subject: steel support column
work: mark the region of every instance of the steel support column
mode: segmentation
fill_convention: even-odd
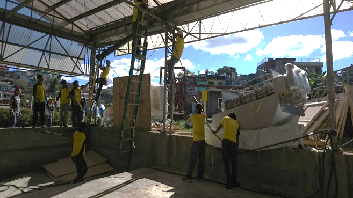
[[[96,51],[97,49],[94,43],[92,43],[91,48],[90,63],[89,80],[89,94],[88,109],[88,123],[91,123],[92,111],[92,105],[93,91],[92,86],[94,86],[93,82],[93,78],[95,75],[95,69],[96,63],[95,65],[96,59]]]
[[[165,66],[163,82],[164,82],[163,91],[164,95],[163,93],[163,127],[162,131],[165,132],[166,132],[166,126],[165,128],[166,122],[168,109],[166,108],[168,107],[167,102],[168,104],[167,95],[167,79],[166,81],[168,65],[167,63],[168,51],[168,27],[166,27],[165,32],[165,41],[164,39],[165,45]]]

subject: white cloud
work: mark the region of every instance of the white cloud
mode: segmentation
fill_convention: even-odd
[[[238,53],[235,57],[236,59],[240,57],[240,55]]]
[[[247,54],[245,59],[243,59],[247,61],[250,60],[248,61],[253,60],[250,54]]]
[[[278,37],[273,39],[266,47],[265,49],[257,51],[257,55],[261,56],[262,55],[270,55],[270,54],[274,57],[282,57],[287,56],[291,57],[300,56],[307,56],[312,53],[315,49],[318,49],[324,45],[325,43],[323,36],[319,35],[305,35],[307,36],[299,35],[292,35],[290,36]]]
[[[351,32],[350,36],[353,36],[353,32]]]
[[[75,78],[82,80],[89,80],[89,77],[87,76],[78,76]]]
[[[151,80],[151,85],[158,86],[160,86],[160,84],[156,82],[152,81]]]
[[[69,81],[71,81],[71,77],[62,76],[61,78],[64,80]]]
[[[204,51],[210,52],[212,54],[226,54],[233,55],[236,53],[245,53],[247,52],[251,49],[256,47],[261,41],[264,37],[261,31],[257,30],[250,30],[252,31],[243,32],[235,34],[219,37],[212,39],[200,41],[192,43],[190,44],[196,49],[200,49]]]
[[[353,42],[349,41],[334,41],[332,44],[333,61],[339,60],[345,58],[347,58],[353,56]],[[326,62],[326,54],[324,54],[321,60],[321,61]],[[326,48],[325,46],[321,48],[321,52],[325,53],[326,52]]]
[[[108,77],[110,78],[108,79],[112,79],[115,77],[128,76],[129,74],[130,67],[131,63],[131,59],[129,58],[123,58],[119,60],[114,60],[111,64],[112,67]],[[144,74],[148,74],[148,72],[151,76],[151,80],[159,80],[160,76],[160,67],[164,67],[165,63],[165,60],[166,59],[163,58],[159,59],[147,60],[146,63]],[[196,67],[195,66],[190,60],[186,59],[182,59],[180,63],[180,60],[176,65],[175,63],[175,67],[184,67],[187,69],[192,70]],[[113,82],[108,80],[108,86],[111,86]],[[180,72],[181,70],[176,69],[175,72],[176,74]],[[164,69],[162,72],[162,76],[164,76]],[[137,62],[135,62],[135,67],[137,64]]]
[[[345,37],[345,35],[343,31],[341,30],[339,30],[331,29],[332,40],[335,41],[342,37]]]

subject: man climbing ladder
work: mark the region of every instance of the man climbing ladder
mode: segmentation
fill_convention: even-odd
[[[177,32],[172,39],[173,43],[173,46],[171,58],[168,61],[168,82],[171,82],[173,76],[174,79],[174,65],[178,62],[179,62],[183,52],[184,46],[183,32],[181,31],[177,31]]]
[[[96,101],[98,102],[100,94],[101,90],[102,92],[103,85],[107,85],[107,80],[110,70],[110,63],[112,63],[108,60],[106,60],[106,67],[101,66],[103,65],[98,65],[101,70],[102,70],[102,72],[100,76],[101,77],[97,79],[98,88],[96,96]]]

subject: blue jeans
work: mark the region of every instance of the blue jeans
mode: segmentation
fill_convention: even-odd
[[[188,171],[186,175],[187,180],[188,179],[192,179],[192,175],[193,169],[196,163],[198,157],[199,161],[197,173],[197,178],[199,179],[203,179],[204,170],[205,160],[205,152],[206,144],[204,140],[202,141],[193,141],[191,148],[190,154],[190,158],[189,162]]]
[[[19,112],[15,112],[15,115],[13,117],[13,123],[12,127],[16,127],[17,122],[19,118]]]
[[[49,115],[44,116],[46,117],[46,126],[51,127],[52,125],[52,117],[53,116]]]

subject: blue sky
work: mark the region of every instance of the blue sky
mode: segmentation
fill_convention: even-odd
[[[324,62],[324,66],[323,70],[326,70],[325,46],[324,31],[324,21],[323,17],[317,17],[280,25],[272,26],[226,36],[220,37],[214,39],[187,44],[182,55],[182,65],[197,74],[198,72],[203,73],[205,69],[216,71],[219,68],[225,65],[235,67],[239,74],[245,74],[255,73],[257,65],[263,58],[270,57],[276,58],[283,57],[308,58],[317,58]],[[340,69],[348,66],[353,63],[353,24],[351,20],[353,19],[353,10],[336,14],[332,27],[333,47],[334,70]],[[153,83],[159,83],[159,67],[164,65],[164,49],[154,51],[148,51],[148,57],[153,54],[147,62],[145,73],[150,73]],[[110,72],[109,79],[110,85],[112,85],[112,78],[114,77],[127,75],[132,55],[128,55],[115,57],[112,53],[106,58],[112,61],[112,67],[114,71]],[[87,82],[88,77],[78,77],[76,78],[71,78],[70,81],[77,79],[82,83]]]

